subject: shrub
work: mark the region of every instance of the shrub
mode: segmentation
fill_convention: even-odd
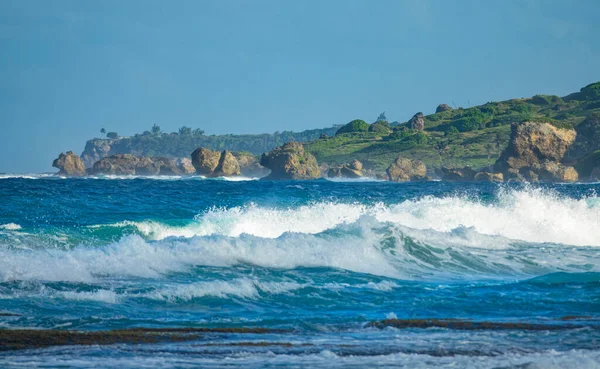
[[[389,134],[391,131],[390,124],[386,121],[377,121],[369,126],[368,131],[371,132],[382,134]]]
[[[117,132],[108,132],[106,135],[107,137],[111,139],[115,139],[119,138],[119,136]]]
[[[350,122],[340,128],[336,133],[336,135],[345,133],[364,132],[368,131],[370,126],[369,124],[362,120],[357,119]]]

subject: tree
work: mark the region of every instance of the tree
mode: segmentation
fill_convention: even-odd
[[[186,126],[181,126],[183,127],[179,128],[178,132],[180,136],[191,136],[192,132],[192,130],[191,128]]]
[[[152,134],[155,135],[159,135],[161,133],[161,129],[159,125],[155,124],[154,123],[151,129]]]
[[[101,130],[100,131],[103,136],[107,133],[106,132],[105,128],[101,128]]]
[[[369,128],[369,124],[362,120],[357,119],[350,122],[345,125],[339,129],[336,133],[336,135],[346,133],[363,132],[367,132]]]
[[[106,134],[108,138],[112,139],[116,139],[120,137],[119,136],[117,132],[109,132]]]
[[[205,132],[204,130],[200,129],[194,129],[193,134],[196,137],[203,136]]]
[[[385,112],[384,110],[384,112],[380,113],[376,121],[376,122],[385,121],[387,122],[387,118]]]

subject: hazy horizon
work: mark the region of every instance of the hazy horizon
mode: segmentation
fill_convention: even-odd
[[[80,154],[87,139],[100,136],[100,128],[126,135],[143,132],[157,122],[165,132],[172,132],[184,125],[205,130],[207,134],[242,133],[269,133],[286,130],[299,131],[342,124],[356,118],[372,121],[384,110],[390,120],[406,121],[416,112],[432,113],[439,103],[473,106],[490,101],[544,94],[566,95],[599,80],[600,34],[595,19],[600,12],[600,3],[593,1],[509,1],[503,2],[449,1],[327,1],[288,2],[266,1],[150,1],[104,2],[7,0],[0,3],[0,46],[4,53],[0,61],[0,120],[3,130],[0,140],[0,172],[18,173],[52,171],[51,162],[61,152],[72,150]]]

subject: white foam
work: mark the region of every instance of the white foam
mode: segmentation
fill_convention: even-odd
[[[220,298],[236,297],[254,299],[258,298],[260,292],[271,294],[282,294],[302,287],[302,285],[294,282],[261,282],[246,278],[241,278],[229,281],[208,281],[165,287],[147,294],[144,296],[158,300],[163,300],[171,302],[182,301],[187,301],[196,298],[208,296]]]
[[[284,209],[259,207],[252,204],[241,207],[212,209],[196,216],[195,221],[185,226],[173,226],[154,221],[134,222],[120,222],[111,226],[135,226],[147,239],[160,240],[169,237],[186,237],[220,235],[235,237],[246,234],[267,238],[276,238],[287,232],[316,234],[343,224],[356,222],[362,215],[374,216],[378,221],[387,222],[417,230],[431,230],[450,233],[452,237],[464,238],[464,230],[470,230],[474,247],[492,247],[488,236],[499,236],[503,238],[499,243],[506,246],[506,240],[517,240],[540,243],[546,242],[577,246],[600,246],[600,199],[596,197],[577,199],[562,197],[552,191],[537,189],[521,190],[500,190],[495,202],[487,203],[465,196],[447,196],[441,198],[430,196],[386,206],[382,204],[371,205],[334,203],[324,202]],[[478,241],[475,234],[482,235]]]
[[[4,224],[0,225],[0,229],[9,230],[19,230],[23,228],[19,225],[14,223],[7,223],[9,224]]]
[[[91,292],[81,292],[67,291],[63,291],[58,294],[61,297],[69,300],[80,301],[92,301],[108,303],[113,304],[118,303],[120,300],[119,296],[114,291],[108,290],[99,290]]]

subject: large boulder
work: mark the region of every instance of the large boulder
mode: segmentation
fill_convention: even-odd
[[[93,174],[118,175],[139,175],[143,176],[160,175],[178,175],[182,174],[181,170],[176,166],[175,160],[162,157],[139,157],[129,154],[118,154],[106,157],[96,162],[93,166],[90,171]]]
[[[576,171],[571,167],[564,167],[561,163],[569,147],[575,140],[576,132],[571,129],[559,129],[548,123],[525,122],[520,124],[512,123],[511,128],[511,137],[508,146],[496,162],[494,166],[496,172],[503,173],[505,178],[521,181],[560,181],[560,182],[577,180]]]
[[[221,153],[217,151],[213,151],[202,147],[200,147],[193,151],[191,155],[192,164],[195,168],[197,173],[203,175],[211,175],[215,170],[219,164],[221,156]]]
[[[446,104],[440,104],[436,109],[435,113],[440,113],[446,111],[452,110],[452,107]]]
[[[238,161],[240,167],[241,175],[248,177],[259,178],[267,176],[269,174],[269,170],[260,165],[260,160],[250,153],[246,152],[238,152],[233,154]]]
[[[420,160],[398,157],[391,166],[387,168],[386,172],[388,176],[388,180],[396,182],[414,181],[427,180],[427,169],[424,163]]]
[[[234,155],[229,151],[225,150],[220,154],[220,158],[217,166],[211,175],[216,177],[227,176],[236,176],[241,174],[240,166],[238,161]]]
[[[459,168],[455,168],[441,167],[441,176],[442,180],[447,181],[474,181],[476,173],[473,169],[469,167]]]
[[[305,151],[303,145],[297,142],[290,142],[278,147],[267,153],[263,154],[261,158],[260,164],[272,171],[265,179],[278,180],[300,180],[315,179],[320,177],[320,170],[315,157],[311,154]]]
[[[59,157],[53,161],[52,166],[59,169],[59,175],[74,176],[82,176],[86,175],[86,168],[84,163],[80,157],[76,154],[71,151],[67,151],[67,153],[60,153]]]
[[[416,130],[420,131],[424,130],[425,126],[425,122],[423,113],[422,112],[418,112],[413,116],[409,122],[409,124],[410,128]]]
[[[503,180],[503,174],[501,173],[495,173],[482,171],[474,175],[474,181],[491,182],[502,182]]]
[[[335,177],[354,178],[360,178],[364,175],[362,171],[363,169],[363,165],[359,160],[355,160],[349,164],[345,164],[340,167],[335,167],[329,168],[328,173],[327,171],[327,176],[331,178]]]

